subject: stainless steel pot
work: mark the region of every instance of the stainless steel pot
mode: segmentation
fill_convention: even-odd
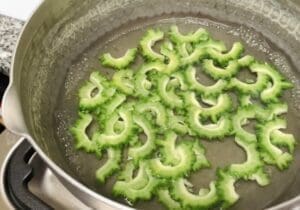
[[[264,58],[273,61],[297,86],[290,95],[292,110],[290,116],[299,116],[299,110],[298,103],[299,99],[300,43],[300,8],[297,1],[285,0],[257,0],[253,1],[241,0],[188,0],[184,1],[174,0],[88,0],[84,1],[74,0],[45,0],[28,21],[20,37],[13,61],[12,69],[10,73],[10,85],[5,94],[3,106],[3,115],[5,123],[10,130],[27,138],[35,148],[38,153],[69,190],[82,201],[92,208],[111,209],[130,209],[119,200],[112,200],[94,181],[93,172],[100,164],[91,157],[75,150],[68,129],[75,117],[77,101],[76,92],[78,88],[87,77],[93,68],[101,68],[95,58],[109,47],[116,52],[126,48],[134,43],[139,34],[133,32],[131,40],[123,38],[122,32],[130,33],[147,25],[163,24],[176,21],[180,24],[213,25],[208,19],[222,23],[213,28],[217,34],[227,36],[235,36],[245,42],[260,55],[267,54]],[[300,163],[300,151],[297,145],[295,162],[287,172],[280,175],[276,175],[271,186],[265,191],[256,192],[252,190],[248,195],[248,201],[243,201],[233,208],[238,209],[260,209],[271,205],[273,209],[290,209],[300,202],[297,189],[300,185],[300,178],[297,174]],[[299,121],[294,121],[293,130],[296,136],[300,136],[298,129],[300,125]],[[269,49],[275,49],[275,53],[271,53]],[[190,19],[183,19],[188,16],[194,16]],[[150,209],[156,208],[150,205]]]

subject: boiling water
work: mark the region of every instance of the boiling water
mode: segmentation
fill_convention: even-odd
[[[292,133],[296,136],[300,136],[299,129],[300,125],[299,116],[299,108],[298,101],[299,87],[296,75],[291,64],[287,59],[283,52],[278,51],[277,47],[252,29],[237,25],[219,23],[200,17],[186,17],[176,14],[176,18],[172,16],[165,16],[145,20],[143,19],[127,24],[116,30],[100,38],[94,43],[79,57],[73,63],[70,67],[67,74],[64,86],[61,92],[59,103],[56,108],[55,125],[57,125],[57,141],[62,145],[61,149],[68,161],[70,167],[74,173],[76,178],[89,187],[105,196],[112,198],[111,194],[112,185],[115,181],[115,177],[111,178],[105,185],[98,184],[95,178],[95,172],[105,161],[105,157],[99,160],[93,155],[87,154],[83,152],[75,150],[73,140],[68,130],[77,117],[78,103],[77,93],[84,80],[87,80],[91,72],[98,70],[110,77],[111,70],[101,67],[98,58],[102,53],[109,52],[116,56],[120,56],[124,53],[126,49],[136,47],[142,36],[148,28],[159,28],[165,31],[173,24],[177,25],[182,33],[194,31],[200,27],[206,28],[211,34],[214,39],[223,40],[226,44],[227,48],[230,49],[233,42],[240,41],[246,46],[246,50],[245,54],[251,54],[261,61],[266,61],[277,66],[296,86],[292,91],[288,92],[284,95],[284,100],[289,103],[289,111],[286,116],[288,120],[288,131]],[[236,185],[236,190],[242,197],[232,209],[260,209],[269,205],[280,197],[293,182],[298,168],[294,162],[287,171],[279,172],[273,167],[266,167],[271,177],[271,184],[266,187],[260,187],[254,182],[239,181]],[[215,171],[217,167],[223,167],[232,163],[242,163],[245,159],[244,151],[234,143],[232,138],[227,138],[222,141],[202,141],[206,149],[206,156],[211,163],[212,168],[208,169],[204,169],[199,172],[192,174],[188,179],[195,185],[194,189],[196,193],[201,187],[208,187],[208,183],[215,179]],[[134,207],[142,209],[164,209],[155,199],[150,202],[138,202]],[[295,152],[295,160],[299,160],[300,156],[298,145]],[[241,78],[250,73],[245,72],[239,75]],[[141,59],[134,64],[136,68],[141,61]],[[127,203],[122,199],[114,199],[120,202]]]

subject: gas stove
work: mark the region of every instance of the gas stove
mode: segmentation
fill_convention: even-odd
[[[0,135],[0,163],[1,167],[0,174],[0,178],[1,182],[0,187],[1,194],[0,199],[0,209],[79,209],[84,210],[89,208],[75,197],[65,188],[51,171],[44,163],[26,139],[22,138],[13,134],[6,130]]]

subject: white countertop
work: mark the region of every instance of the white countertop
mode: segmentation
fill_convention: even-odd
[[[0,0],[0,14],[16,18],[22,20],[27,20],[34,10],[40,3],[43,0]]]

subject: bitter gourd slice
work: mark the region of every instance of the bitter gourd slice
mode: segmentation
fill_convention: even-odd
[[[165,64],[164,64],[160,62],[149,62],[151,63],[144,64],[138,72],[136,73],[135,78],[135,89],[137,96],[145,97],[149,95],[150,94],[150,90],[153,84],[152,83],[152,82],[147,79],[147,73],[151,71],[155,71],[162,72],[165,68]]]
[[[170,80],[170,84],[168,84],[174,87],[180,87],[180,89],[185,91],[186,90],[188,89],[188,86],[186,82],[185,77],[183,73],[179,71],[176,72],[169,76],[173,79]]]
[[[296,146],[296,141],[293,135],[292,134],[288,134],[281,132],[283,131],[278,130],[274,130],[271,134],[271,140],[272,144],[279,146],[283,146],[287,148],[290,153],[292,153],[294,152],[295,144]]]
[[[133,131],[133,122],[131,110],[130,109],[129,111],[127,107],[121,107],[117,112],[120,118],[121,118],[124,123],[124,129],[119,133],[101,133],[103,134],[97,133],[98,134],[94,136],[94,139],[97,144],[100,148],[107,147],[112,147],[127,143],[128,140]]]
[[[110,115],[109,115],[102,121],[104,125],[104,133],[109,134],[115,134],[120,133],[119,131],[123,129],[124,129],[124,122],[120,120],[120,115],[119,117],[118,112],[114,112]]]
[[[135,89],[133,79],[133,71],[128,69],[126,70],[121,70],[117,72],[115,72],[112,78],[112,83],[122,92],[128,95],[133,95]]]
[[[130,147],[128,151],[128,156],[134,159],[132,160],[136,163],[140,160],[144,158],[150,154],[155,148],[155,134],[154,130],[149,122],[144,117],[136,115],[134,115],[133,118],[134,123],[138,125],[138,126],[142,128],[143,132],[147,137],[147,139],[145,143],[141,146]]]
[[[246,141],[250,143],[252,142],[256,142],[257,140],[256,135],[245,130],[242,126],[246,124],[248,121],[248,119],[254,119],[256,115],[256,111],[255,106],[246,106],[248,107],[240,108],[239,108],[234,116],[233,115],[232,121],[234,132],[236,136],[244,141]]]
[[[161,48],[161,54],[165,56],[167,58],[167,62],[168,62],[165,67],[163,71],[163,72],[167,74],[171,74],[172,72],[176,71],[180,64],[180,59],[176,52],[170,50],[163,46]]]
[[[126,95],[118,93],[114,95],[112,99],[108,101],[103,105],[103,109],[105,110],[104,113],[106,113],[108,115],[114,112],[122,103],[126,101]]]
[[[213,49],[217,51],[222,52],[226,51],[226,47],[225,44],[221,41],[214,40],[210,38],[209,40],[202,42],[197,44],[196,48],[208,48]]]
[[[210,164],[208,160],[206,159],[205,154],[205,150],[203,146],[201,145],[199,141],[195,140],[193,144],[193,152],[195,153],[196,159],[194,163],[193,162],[192,170],[195,171],[200,170],[198,169],[210,167]]]
[[[273,131],[286,128],[286,121],[278,118],[271,121],[264,123],[266,124],[261,124],[257,125],[258,145],[260,149],[263,160],[268,164],[276,165],[280,170],[282,170],[288,167],[290,163],[293,159],[292,155],[286,152],[284,152],[274,145],[271,140],[271,134]]]
[[[189,133],[190,135],[190,130],[186,122],[185,117],[177,114],[175,115],[173,111],[171,110],[167,110],[168,120],[168,127],[177,133],[181,134],[183,135]]]
[[[188,48],[192,48],[191,43],[187,43],[183,42],[183,43],[176,44],[176,50],[178,54],[179,54],[181,58],[188,57],[190,53],[188,49]]]
[[[139,162],[139,166],[138,176],[129,180],[119,180],[115,183],[113,187],[113,191],[114,195],[121,196],[123,196],[129,200],[133,202],[137,201],[138,200],[147,200],[151,199],[152,195],[157,187],[160,183],[161,181],[158,179],[152,176],[151,172],[143,162]],[[139,176],[139,173],[143,174],[143,176]],[[144,181],[147,180],[146,182]]]
[[[248,180],[251,176],[253,174],[260,168],[264,165],[260,158],[259,152],[257,150],[257,142],[249,142],[239,138],[240,137],[235,137],[235,141],[245,152],[247,157],[245,162],[240,164],[231,164],[228,168],[228,172],[233,176],[237,178],[242,178],[246,180]]]
[[[79,113],[79,118],[75,123],[70,129],[71,133],[72,133],[75,140],[75,143],[76,149],[82,149],[90,153],[95,151],[95,146],[93,145],[93,141],[89,138],[86,132],[87,127],[91,124],[93,120],[93,116],[91,114],[85,113]]]
[[[265,186],[269,184],[270,184],[270,180],[268,174],[264,171],[262,167],[260,168],[254,173],[249,177],[249,180],[254,180],[261,186]]]
[[[213,48],[210,48],[206,49],[207,52],[210,58],[214,60],[223,65],[229,62],[229,61],[238,59],[240,57],[244,50],[243,44],[239,42],[235,42],[232,47],[230,51],[226,53],[223,52],[223,53]]]
[[[218,99],[213,98],[212,100],[210,97],[210,101],[209,105],[213,105],[209,107],[202,107],[200,103],[199,103],[195,93],[193,92],[186,92],[184,97],[185,99],[185,103],[187,103],[189,105],[193,105],[197,107],[203,111],[199,114],[203,117],[206,118],[210,117],[214,123],[215,122],[216,122],[218,117],[222,114],[231,110],[232,106],[232,102],[230,96],[227,94],[221,94],[216,98]]]
[[[174,183],[172,188],[171,193],[173,197],[181,202],[184,208],[182,209],[190,209],[188,208],[195,209],[210,209],[214,207],[218,202],[218,196],[215,182],[211,182],[209,185],[209,190],[205,189],[201,189],[198,194],[191,193],[189,189],[185,186],[185,182],[186,182],[184,178],[178,178]]]
[[[109,98],[114,95],[115,91],[115,88],[109,87],[109,84],[107,80],[98,72],[93,72],[90,76],[89,80],[84,86],[80,88],[79,93],[79,106],[80,110],[84,111],[87,110],[92,110],[94,109],[105,102]],[[98,90],[97,91],[94,95],[93,92],[94,90]]]
[[[232,77],[233,76],[240,70],[240,66],[236,60],[232,60],[228,62],[228,65],[223,68],[224,67],[219,67],[214,64],[213,60],[209,59],[205,59],[203,62],[203,70],[213,78],[216,79],[227,79]]]
[[[223,115],[217,122],[213,124],[209,124],[205,125],[201,123],[200,119],[200,115],[202,111],[202,110],[194,106],[192,106],[188,108],[188,121],[191,128],[199,137],[204,137],[210,139],[219,139],[231,133],[232,125],[231,126],[231,121],[228,115]]]
[[[171,26],[169,34],[170,38],[173,42],[177,44],[185,42],[186,43],[195,43],[207,40],[209,36],[208,32],[204,29],[203,28],[199,28],[196,32],[187,34],[188,35],[182,35],[179,31],[178,27],[174,25],[172,26]]]
[[[173,131],[168,131],[165,135],[165,139],[161,140],[157,140],[156,143],[157,145],[161,146],[161,150],[160,148],[162,162],[167,165],[175,165],[179,163],[180,162],[180,158],[178,155],[176,148],[176,143],[177,137],[176,133],[172,132]]]
[[[195,155],[192,149],[192,144],[191,144],[187,142],[182,142],[176,146],[176,150],[175,150],[179,160],[178,164],[174,165],[169,165],[162,163],[162,162],[159,157],[150,160],[149,162],[149,166],[152,171],[154,175],[163,178],[174,178],[187,174],[191,171],[193,164],[195,160]],[[170,155],[168,154],[163,154],[166,155]]]
[[[158,102],[153,102],[149,101],[149,102],[140,103],[135,106],[135,110],[139,113],[141,113],[141,114],[149,111],[153,114],[155,114],[156,120],[156,124],[164,129],[167,127],[167,115],[165,107],[160,103]]]
[[[123,69],[129,66],[135,59],[137,52],[137,48],[132,48],[127,50],[124,56],[117,58],[112,57],[112,56],[110,53],[106,53],[101,56],[100,60],[103,66],[110,67],[116,69]]]
[[[177,95],[175,93],[174,87],[169,90],[168,89],[168,85],[170,81],[170,77],[169,77],[166,75],[159,75],[157,79],[157,85],[158,93],[161,98],[162,102],[163,102],[168,106],[172,108],[176,107],[180,107],[179,108],[183,106],[183,100]]]
[[[291,83],[286,81],[285,79],[277,70],[266,63],[264,64],[257,63],[253,63],[250,67],[253,72],[255,72],[265,74],[269,76],[272,82],[270,86],[265,89],[261,92],[260,97],[262,101],[267,103],[272,102],[276,102],[278,101],[278,97],[281,95],[283,90],[294,86]]]
[[[189,54],[190,55],[181,58],[181,63],[180,61],[181,66],[185,66],[190,65],[197,63],[199,63],[202,59],[206,57],[207,53],[206,54],[206,50],[205,48],[197,47]]]
[[[164,56],[156,52],[152,49],[153,45],[158,41],[163,39],[164,37],[164,33],[158,29],[156,30],[151,29],[149,30],[148,30],[140,42],[140,46],[142,54],[145,58],[151,61],[158,60],[162,61],[164,60]]]
[[[168,189],[160,189],[157,191],[157,195],[158,199],[167,209],[172,210],[182,210],[182,206],[181,206],[180,202],[179,202],[175,200],[171,197],[170,192]]]
[[[257,72],[257,79],[255,83],[249,83],[243,82],[236,78],[232,78],[230,81],[228,89],[229,88],[233,88],[235,89],[242,94],[245,94],[254,96],[258,96],[263,90],[266,87],[269,80],[268,76],[265,74]]]
[[[106,179],[122,167],[120,167],[122,152],[120,148],[108,148],[107,150],[108,158],[104,165],[101,166],[96,172],[96,179],[102,183],[104,183]]]
[[[253,103],[251,100],[252,99],[251,95],[241,94],[238,99],[240,107],[250,106],[254,104]]]
[[[234,185],[237,180],[238,179],[228,173],[219,169],[217,172],[218,179],[216,184],[217,192],[219,195],[220,199],[222,202],[222,208],[226,209],[227,208],[234,204],[239,198],[240,197],[235,190],[235,186]]]
[[[197,81],[196,76],[196,70],[194,67],[190,66],[185,70],[186,72],[186,78],[187,82],[190,86],[191,89],[196,91],[197,93],[207,95],[207,96],[212,95],[217,95],[221,93],[226,87],[227,85],[227,81],[223,80],[222,79],[217,81],[215,84],[208,86],[206,86]]]

